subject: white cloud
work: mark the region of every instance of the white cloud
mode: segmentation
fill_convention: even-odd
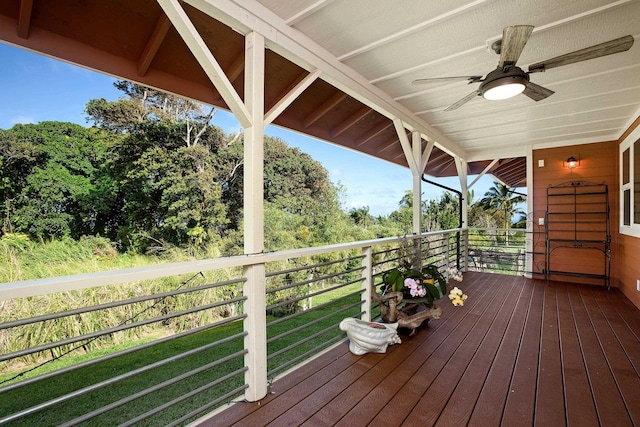
[[[19,124],[25,124],[36,123],[36,121],[33,117],[27,116],[15,116],[10,119],[10,121],[12,125]]]

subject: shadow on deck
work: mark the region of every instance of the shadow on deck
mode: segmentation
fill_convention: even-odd
[[[201,422],[199,426],[263,426],[267,425],[354,426],[438,425],[447,426],[580,425],[630,426],[640,424],[640,312],[615,288],[609,292],[603,287],[539,281],[520,277],[468,272],[460,286],[469,296],[465,307],[454,307],[446,300],[442,300],[443,317],[422,327],[413,338],[401,333],[402,344],[389,347],[385,354],[352,355],[344,343],[272,383],[271,394],[258,403],[237,403]]]

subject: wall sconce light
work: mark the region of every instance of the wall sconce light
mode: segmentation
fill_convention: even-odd
[[[576,168],[579,164],[579,160],[577,160],[574,156],[570,156],[566,161],[565,163],[567,168],[571,169],[571,170]]]

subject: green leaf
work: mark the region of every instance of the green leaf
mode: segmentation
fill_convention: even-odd
[[[387,283],[391,286],[393,291],[400,292],[404,284],[404,279],[401,273],[398,269],[393,269],[388,272],[387,277]]]
[[[442,295],[439,290],[435,285],[429,283],[425,283],[425,285],[428,291],[430,296],[434,299],[440,299]]]

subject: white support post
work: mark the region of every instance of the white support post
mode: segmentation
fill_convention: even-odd
[[[460,182],[462,197],[461,203],[462,219],[461,227],[463,228],[461,240],[461,245],[464,247],[462,256],[464,263],[462,269],[466,271],[466,268],[469,257],[468,252],[468,205],[467,166],[467,162],[458,156],[455,156],[455,162]]]
[[[362,263],[363,270],[361,275],[362,279],[363,292],[361,296],[363,311],[361,319],[369,322],[372,320],[371,311],[371,297],[373,290],[372,251],[371,245],[366,247],[362,248],[362,255],[364,256]]]
[[[534,215],[533,210],[534,206],[533,175],[534,171],[533,158],[533,149],[531,145],[527,145],[526,166],[527,192],[527,214],[529,218],[526,223],[526,234],[527,238],[525,240],[526,244],[525,255],[525,277],[530,278],[532,277],[533,267],[533,227]]]
[[[421,178],[423,169],[419,169],[422,165],[421,160],[422,156],[421,149],[421,135],[417,132],[412,132],[412,147],[414,162],[416,164],[416,168],[412,169],[413,185],[413,233],[419,236],[422,232],[422,182]]]
[[[263,188],[264,148],[264,83],[265,49],[263,36],[255,32],[247,35],[245,41],[245,103],[251,117],[252,126],[245,128],[244,139],[244,249],[246,255],[261,254],[264,249],[264,192]],[[245,336],[245,348],[248,352],[245,356],[245,365],[247,369],[245,380],[248,387],[245,391],[245,400],[254,401],[262,399],[267,393],[266,301],[266,281],[264,264],[256,264],[245,267],[244,274],[246,281],[243,288],[244,294],[247,298],[244,305],[244,311],[247,316],[244,321]]]

